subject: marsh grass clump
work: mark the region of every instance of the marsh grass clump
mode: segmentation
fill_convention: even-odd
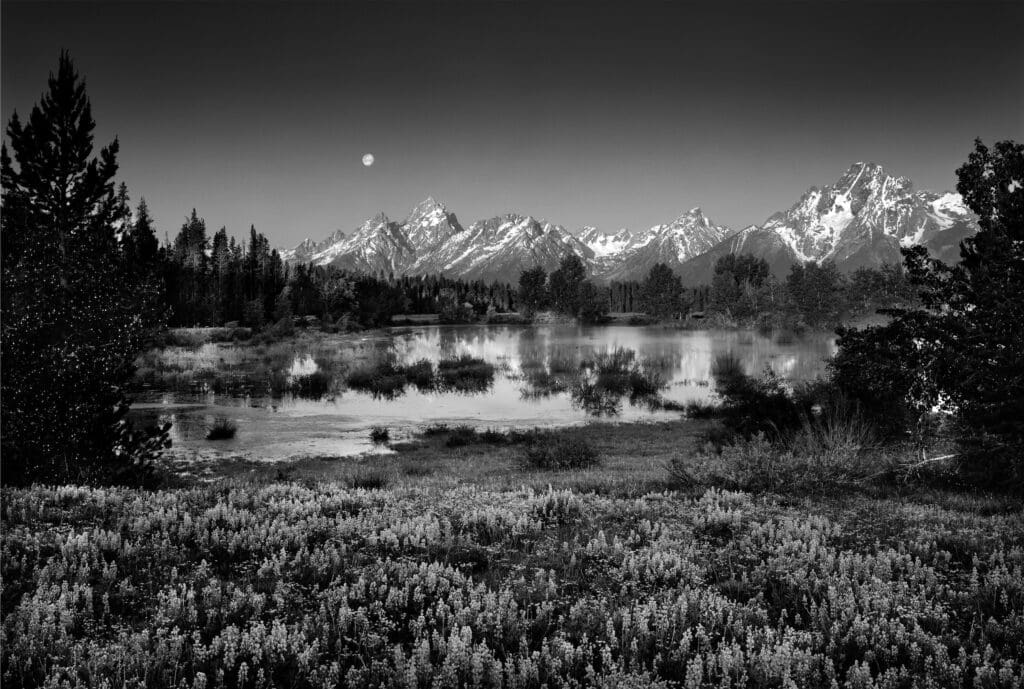
[[[371,441],[376,444],[382,444],[387,443],[390,439],[390,434],[388,428],[381,426],[375,426],[371,428],[370,435]]]
[[[798,428],[787,436],[784,441],[785,448],[797,456],[810,457],[824,465],[838,467],[852,467],[869,451],[878,447],[878,435],[876,427],[860,412],[858,405],[838,396],[816,414],[812,413],[804,415]]]
[[[569,390],[574,376],[568,376],[563,373],[546,370],[542,368],[532,369],[524,369],[521,375],[524,385],[520,392],[524,399],[537,399],[546,398]]]
[[[289,388],[294,394],[300,397],[311,399],[319,399],[329,394],[333,388],[333,376],[325,371],[319,370],[309,374],[297,376],[290,383]]]
[[[349,373],[347,377],[347,383],[350,388],[369,393],[375,397],[390,399],[402,395],[408,383],[405,370],[391,361],[384,361],[373,367],[357,369]]]
[[[447,434],[451,431],[448,425],[443,423],[434,423],[423,428],[420,434],[425,437],[434,437]]]
[[[503,444],[509,441],[508,435],[494,428],[489,427],[478,433],[479,442],[490,444]]]
[[[472,426],[466,425],[459,425],[450,429],[446,444],[449,447],[460,447],[472,444],[479,440],[479,436],[476,430]]]
[[[206,437],[207,440],[216,441],[234,439],[237,433],[237,426],[235,422],[225,417],[218,417],[208,431]]]
[[[434,367],[431,361],[427,359],[421,359],[404,367],[404,371],[407,381],[421,391],[429,391],[433,390],[436,384]]]
[[[687,418],[696,419],[709,419],[719,416],[721,410],[719,406],[710,402],[694,400],[691,400],[685,403],[683,410]]]
[[[369,490],[379,490],[387,488],[392,482],[394,477],[391,472],[385,469],[377,467],[359,467],[355,472],[346,477],[345,483],[349,488]]]
[[[533,468],[548,470],[565,470],[590,468],[599,464],[599,454],[584,438],[560,432],[534,431],[526,442],[523,455],[526,464]]]
[[[482,359],[474,357],[468,354],[463,354],[457,357],[442,359],[438,362],[437,370],[438,384],[439,389],[446,391],[453,391],[470,393],[487,391],[493,383],[495,372],[495,367]]]
[[[709,444],[695,457],[674,459],[669,464],[669,473],[677,483],[685,486],[712,485],[732,489],[801,494],[814,494],[865,488],[875,482],[893,478],[899,470],[893,454],[878,448],[875,429],[854,406],[838,402],[817,415],[804,417],[798,428],[781,437],[770,437],[761,431],[748,438],[736,436],[717,444]]]
[[[727,380],[746,375],[746,371],[741,359],[732,351],[721,353],[716,356],[712,363],[710,372],[713,378],[717,380]]]
[[[601,353],[581,363],[578,376],[571,388],[573,402],[595,416],[613,416],[620,413],[623,399],[628,399],[631,405],[646,404],[653,407],[657,405],[660,392],[667,386],[664,377],[657,369],[656,362],[637,362],[635,351],[624,348],[617,348],[610,352]]]

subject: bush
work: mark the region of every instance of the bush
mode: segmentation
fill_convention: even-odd
[[[860,411],[859,406],[840,397],[833,400],[816,415],[805,416],[801,424],[786,440],[786,446],[794,455],[811,458],[822,465],[840,468],[854,466],[866,450],[877,447],[877,429]]]
[[[595,466],[599,463],[598,453],[588,442],[580,438],[557,433],[535,431],[524,451],[524,457],[527,464],[534,468],[549,470],[583,469]]]
[[[421,432],[424,437],[432,437],[447,434],[450,430],[447,424],[440,423],[437,423],[426,426]]]
[[[459,447],[471,444],[478,440],[478,435],[475,429],[468,425],[460,425],[451,429],[446,444],[449,447]]]
[[[478,434],[480,442],[491,444],[504,444],[508,439],[505,433],[489,427]]]
[[[375,426],[371,428],[370,437],[373,443],[378,444],[382,444],[388,442],[390,438],[389,430],[385,427],[379,426]]]
[[[210,428],[205,438],[212,441],[233,439],[237,433],[237,425],[231,420],[225,417],[219,417]]]
[[[737,359],[729,354],[716,359],[712,372],[715,377],[716,391],[722,400],[720,414],[726,428],[745,439],[760,433],[774,439],[778,439],[799,426],[803,417],[801,405],[788,391],[781,380],[770,368],[766,368],[760,378],[754,378],[743,373]]]
[[[813,445],[807,446],[797,443],[773,442],[761,432],[748,439],[737,439],[716,449],[708,445],[695,457],[673,459],[668,466],[669,473],[676,482],[687,487],[700,486],[713,486],[733,490],[803,494],[810,494],[846,490],[864,486],[872,480],[886,475],[891,471],[890,458],[882,454],[849,453],[850,462],[836,461],[843,453],[807,454]]]
[[[690,400],[685,404],[684,409],[685,414],[688,418],[695,419],[704,419],[715,418],[719,416],[721,412],[720,406],[709,402]]]

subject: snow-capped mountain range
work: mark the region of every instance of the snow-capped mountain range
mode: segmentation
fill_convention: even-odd
[[[610,235],[588,226],[573,234],[563,226],[513,213],[474,222],[465,228],[445,206],[430,197],[416,206],[405,220],[396,223],[380,213],[349,234],[337,231],[319,243],[308,240],[280,253],[286,261],[333,265],[361,272],[417,275],[438,273],[469,280],[516,282],[522,270],[538,265],[552,271],[567,252],[576,253],[598,281],[642,279],[655,263],[668,263],[689,285],[709,282],[716,259],[730,253],[749,253],[765,258],[776,275],[784,276],[794,262],[833,260],[844,270],[900,261],[899,247],[922,244],[940,259],[955,260],[959,241],[977,231],[977,220],[956,193],[915,192],[908,178],[888,176],[880,165],[855,162],[835,184],[811,188],[788,210],[773,214],[762,225],[752,225],[735,232],[710,220],[699,208],[693,208],[671,222],[637,233],[624,228]]]

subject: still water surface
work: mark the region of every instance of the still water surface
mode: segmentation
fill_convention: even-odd
[[[684,331],[624,326],[590,327],[562,326],[534,327],[506,326],[428,326],[396,329],[360,336],[326,336],[314,344],[274,345],[285,356],[279,374],[291,378],[326,370],[339,379],[330,393],[320,396],[214,393],[212,387],[184,389],[155,382],[136,395],[133,413],[141,422],[172,421],[173,453],[187,457],[211,458],[228,456],[271,461],[311,455],[347,456],[374,450],[368,431],[375,426],[388,427],[392,440],[404,438],[431,423],[468,424],[478,428],[549,427],[581,424],[598,417],[611,420],[631,421],[679,418],[679,412],[666,411],[627,396],[597,410],[563,386],[537,385],[537,381],[576,376],[581,364],[601,354],[623,349],[635,352],[635,360],[663,384],[659,397],[676,403],[714,398],[710,367],[717,354],[731,352],[740,358],[749,374],[769,368],[791,382],[809,380],[825,372],[825,359],[835,352],[833,335],[817,333],[785,340],[748,331]],[[467,353],[494,365],[494,378],[485,390],[471,393],[422,391],[411,385],[391,398],[345,388],[345,372],[367,363],[386,359],[405,365],[425,358],[433,362]],[[198,355],[219,374],[234,368],[246,345],[206,345]],[[233,440],[208,441],[205,434],[216,419],[234,420],[239,431]]]

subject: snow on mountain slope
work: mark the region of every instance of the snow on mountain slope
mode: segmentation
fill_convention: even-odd
[[[688,211],[669,224],[657,225],[635,238],[633,243],[597,276],[606,280],[619,280],[642,279],[656,263],[664,263],[678,271],[685,262],[709,250],[728,236],[730,232],[729,228],[715,224],[697,207]]]
[[[409,242],[420,255],[433,250],[454,235],[463,231],[463,227],[459,223],[454,213],[449,212],[444,205],[429,197],[414,208],[403,224],[403,228]]]
[[[797,259],[819,261],[830,259],[842,264],[856,258],[856,262],[870,264],[888,260],[899,261],[899,247],[917,244],[930,245],[941,233],[959,229],[963,237],[976,230],[976,220],[956,193],[914,192],[912,183],[908,178],[888,176],[881,166],[871,163],[854,163],[834,185],[809,189],[793,207],[770,217],[762,227],[777,234],[792,250]]]
[[[767,259],[775,275],[784,276],[793,262],[833,260],[844,270],[900,261],[899,247],[921,244],[942,260],[955,260],[959,241],[977,231],[977,220],[956,193],[915,192],[909,179],[887,175],[880,165],[856,162],[834,184],[808,189],[790,209],[773,214],[760,226],[753,225],[736,232],[713,222],[697,207],[670,222],[639,233],[623,229],[608,235],[589,225],[574,235],[559,225],[514,213],[477,221],[465,228],[445,206],[430,197],[417,205],[403,222],[393,222],[381,213],[365,222],[349,236],[339,230],[321,242],[306,241],[280,253],[286,261],[333,265],[355,271],[406,274],[442,274],[471,280],[517,282],[521,270],[539,265],[552,271],[567,253],[577,254],[595,280],[641,280],[655,263],[667,263],[690,284],[709,282],[716,259],[730,253],[750,253]]]
[[[603,234],[596,227],[584,226],[577,235],[577,239],[592,250],[596,259],[603,259],[620,255],[637,244],[637,236],[624,227],[614,234]]]
[[[567,253],[575,253],[587,265],[593,258],[593,251],[561,226],[516,214],[507,214],[475,222],[463,232],[453,236],[441,247],[420,259],[410,272],[415,274],[442,273],[470,280],[517,282],[522,270],[540,265],[548,271],[553,270]]]

